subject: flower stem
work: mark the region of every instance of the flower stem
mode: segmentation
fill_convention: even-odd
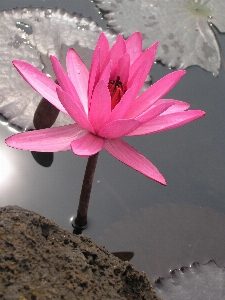
[[[99,152],[91,156],[89,156],[84,176],[81,192],[79,202],[76,219],[74,220],[72,225],[74,229],[73,233],[78,234],[82,233],[83,230],[87,228],[87,215],[89,202],[92,186],[94,175],[95,170],[96,168]]]

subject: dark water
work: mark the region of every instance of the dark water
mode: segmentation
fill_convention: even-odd
[[[133,251],[135,255],[131,261],[137,269],[145,271],[151,279],[168,274],[169,270],[189,265],[196,261],[204,264],[213,258],[221,266],[225,266],[225,184],[225,159],[224,155],[225,143],[225,70],[222,64],[219,76],[215,78],[212,74],[197,67],[188,68],[187,73],[179,84],[165,97],[188,101],[193,109],[201,109],[206,111],[206,117],[177,129],[156,134],[125,139],[135,148],[153,162],[166,178],[168,186],[164,187],[146,178],[137,172],[121,163],[104,151],[100,152],[89,208],[89,227],[84,233],[105,246],[112,252],[125,251]],[[0,132],[1,177],[0,178],[1,192],[0,205],[18,205],[37,212],[53,220],[62,227],[72,231],[70,219],[76,212],[86,160],[75,156],[71,151],[54,154],[54,162],[50,168],[44,168],[37,164],[30,153],[9,148],[4,143],[4,139],[13,133],[1,117]],[[63,7],[71,12],[82,13],[86,16],[92,16],[101,26],[105,24],[90,1],[30,1],[29,4],[35,6],[46,5],[46,7]],[[172,70],[158,64],[153,67],[151,74],[154,82]],[[0,10],[19,6],[24,7],[28,5],[28,1],[0,1]],[[225,36],[220,34],[218,38],[223,56],[225,52]]]

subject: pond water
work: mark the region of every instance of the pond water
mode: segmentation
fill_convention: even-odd
[[[130,138],[125,138],[129,143],[156,165],[166,179],[167,187],[161,186],[121,163],[104,151],[100,153],[94,180],[88,215],[89,226],[84,233],[99,243],[106,246],[110,252],[129,251],[135,252],[131,263],[139,270],[145,271],[152,281],[160,276],[168,276],[170,270],[189,265],[194,262],[206,263],[213,258],[220,267],[225,266],[225,187],[224,183],[225,173],[225,123],[224,119],[225,107],[225,76],[224,63],[223,61],[218,78],[198,67],[187,68],[187,73],[179,83],[166,97],[182,100],[191,104],[191,109],[200,109],[206,111],[206,117],[177,129],[156,134]],[[36,163],[30,152],[21,151],[7,147],[4,142],[5,138],[13,134],[13,128],[1,115],[0,124],[0,146],[1,164],[0,183],[1,187],[0,206],[18,205],[41,214],[54,221],[60,226],[72,231],[70,220],[76,213],[82,181],[87,160],[75,156],[71,151],[54,154],[54,161],[51,167],[45,168]],[[90,1],[49,1],[41,2],[44,7],[63,7],[70,12],[82,13],[86,16],[91,16],[100,26],[107,27]],[[155,64],[151,72],[153,82],[172,71],[166,66]],[[0,1],[0,10],[29,6],[28,1]],[[225,54],[225,35],[217,34],[222,56]],[[40,2],[30,0],[29,5],[40,6]]]

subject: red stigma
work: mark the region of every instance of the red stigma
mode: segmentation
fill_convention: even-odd
[[[115,106],[119,103],[122,97],[126,91],[126,84],[121,82],[119,76],[117,76],[116,80],[110,80],[108,84],[108,88],[110,93],[111,99],[111,110],[113,110]]]

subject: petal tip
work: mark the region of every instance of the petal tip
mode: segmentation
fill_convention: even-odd
[[[158,175],[153,177],[152,176],[150,177],[149,175],[149,178],[160,184],[164,186],[168,186],[167,185],[166,181],[162,174],[159,173],[159,171],[158,171]]]
[[[205,116],[206,114],[206,112],[204,111],[200,111],[202,112],[202,116]]]
[[[199,118],[201,118],[205,116],[206,114],[206,112],[205,111],[201,111],[200,109],[199,114]]]
[[[76,51],[72,48],[72,47],[68,49],[67,54],[68,55],[75,55],[73,54],[77,55]]]
[[[52,63],[57,62],[59,62],[59,60],[56,56],[52,55],[49,56]]]
[[[178,70],[178,71],[181,75],[182,76],[186,74],[186,70]]]
[[[22,60],[12,60],[12,63],[17,70],[19,71],[21,68],[21,67],[25,66],[30,65],[29,63]]]
[[[164,178],[163,179],[162,181],[159,181],[160,184],[164,186],[167,186],[167,184]]]
[[[9,138],[6,138],[5,141],[6,145],[9,146]]]
[[[18,60],[12,60],[12,63],[14,66],[18,63],[22,61]]]
[[[157,48],[159,43],[157,40],[152,46]]]
[[[16,148],[16,144],[14,140],[14,136],[16,135],[13,135],[5,139],[5,142],[7,146],[14,148]]]

